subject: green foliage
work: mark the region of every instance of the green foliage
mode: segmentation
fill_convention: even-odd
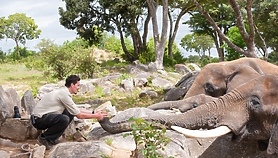
[[[214,42],[211,36],[202,34],[192,33],[194,34],[188,34],[184,36],[181,40],[181,41],[180,45],[187,51],[193,52],[197,52],[200,57],[201,57],[205,56],[205,52],[208,51],[208,52],[212,49]]]
[[[47,39],[43,39],[36,47],[41,51],[36,56],[36,58],[28,58],[25,63],[26,67],[30,69],[35,69],[44,71],[44,74],[60,80],[64,78],[70,74],[78,74],[84,78],[92,78],[95,71],[99,70],[99,67],[92,55],[93,48],[89,47],[89,43],[82,39],[77,39],[70,42],[66,41],[62,46],[58,46],[51,41]]]
[[[199,56],[195,55],[191,55],[186,58],[185,59],[186,61],[184,62],[189,63],[195,63],[199,65],[201,67],[202,67],[208,64],[209,63],[214,63],[219,62],[219,58],[215,58],[207,56],[203,56],[201,59]]]
[[[6,59],[6,54],[0,49],[0,63],[4,63],[5,57]]]
[[[4,31],[5,21],[5,17],[0,17],[0,40],[4,38]]]
[[[278,53],[274,51],[270,53],[269,52],[268,60],[267,61],[272,63],[276,65],[278,65]]]
[[[163,59],[163,65],[167,67],[171,67],[178,63],[183,63],[185,61],[179,50],[178,46],[174,43],[172,47],[172,49],[173,57],[168,56],[167,52],[168,46],[166,43],[167,48],[166,46]],[[147,43],[147,47],[146,51],[142,52],[143,53],[139,55],[139,61],[144,64],[145,64],[156,61],[155,60],[155,50],[154,41],[152,37]]]
[[[278,4],[278,0],[255,0],[253,3],[253,15],[255,20],[256,26],[260,32],[260,34],[263,38],[267,44],[268,47],[275,51],[278,51],[278,33],[276,28],[278,27],[278,21],[277,23],[278,15],[277,8]],[[265,43],[258,38],[256,38],[256,46],[257,44],[259,48],[260,47]]]
[[[154,39],[152,38],[147,42],[147,46],[146,50],[139,55],[139,61],[144,64],[145,64],[155,61],[155,52]]]
[[[71,49],[69,45],[66,44],[61,47],[52,47],[48,52],[44,54],[46,65],[48,65],[48,72],[50,75],[51,73],[54,78],[58,78],[60,80],[69,75],[69,73],[73,70],[76,65],[75,56],[73,55],[76,55],[76,52],[71,52],[74,50],[72,49]]]
[[[141,152],[142,152],[143,156],[147,158],[162,158],[162,156],[156,152],[159,148],[160,149],[164,150],[164,147],[170,142],[169,138],[165,136],[166,130],[161,124],[150,123],[141,118],[133,118],[133,117],[128,120],[134,122],[132,125],[132,134],[135,142],[137,146],[143,145],[144,147]],[[130,133],[123,135],[126,136],[131,135]],[[158,126],[163,129],[157,129],[157,125]]]
[[[83,52],[81,52],[77,58],[78,64],[77,62],[76,71],[78,74],[82,74],[86,77],[89,78],[93,78],[94,72],[97,70],[99,70],[99,65],[98,67],[97,63],[94,58],[93,58],[91,53],[90,50],[83,50]]]
[[[27,50],[26,47],[20,47],[16,48],[15,46],[14,50],[7,55],[7,58],[12,60],[14,61],[23,59],[27,57],[35,55],[35,52],[33,51]]]
[[[76,29],[77,33],[83,38],[88,41],[90,45],[97,45],[102,38],[102,34],[105,29],[102,25],[95,21],[99,15],[101,13],[97,14],[94,10],[89,10],[97,7],[93,5],[90,5],[90,1],[86,0],[85,1],[69,0],[65,0],[66,6],[66,11],[63,7],[59,7],[60,22],[65,28],[73,30]]]
[[[104,61],[101,63],[100,64],[101,67],[105,67],[106,69],[110,68],[111,69],[118,69],[125,68],[126,64],[127,65],[124,61],[120,61],[118,58],[114,58],[116,59]]]
[[[200,59],[201,58],[197,55],[190,55],[184,59],[187,61],[185,62],[190,63],[199,63]]]
[[[25,66],[30,70],[34,69],[36,70],[43,71],[46,65],[46,64],[43,60],[40,54],[35,54],[37,55],[27,57],[24,61]]]
[[[243,39],[239,31],[238,27],[231,27],[228,32],[227,36],[231,42],[235,44],[236,45],[241,48],[245,48],[246,46],[246,44]],[[242,56],[243,58],[243,55],[237,52],[229,47],[225,44],[224,46],[226,51],[225,58],[226,58],[228,62],[229,61],[241,58]]]
[[[126,59],[138,58],[138,52],[133,52],[125,44],[125,37],[131,37],[133,44],[141,48],[142,48],[142,44],[140,34],[140,23],[143,18],[145,12],[147,11],[146,6],[146,1],[130,0],[132,1],[120,0],[106,0],[92,1],[86,0],[82,1],[76,0],[65,0],[66,9],[59,7],[59,13],[61,17],[60,22],[64,27],[72,30],[76,30],[79,35],[83,38],[90,41],[91,44],[97,45],[101,42],[103,33],[106,31],[114,34],[115,30],[119,31],[121,43],[120,43],[125,54]]]
[[[121,42],[119,38],[118,39],[115,35],[111,35],[105,34],[104,33],[102,41],[100,43],[99,48],[110,52],[115,54],[120,55],[124,54],[121,44]],[[132,45],[129,41],[129,47],[132,47]]]
[[[103,88],[98,86],[96,87],[95,88],[94,93],[98,95],[96,96],[103,97],[105,96],[105,94],[103,91]]]
[[[113,141],[112,139],[106,139],[104,140],[107,145],[111,145]]]
[[[202,67],[210,63],[211,63],[211,58],[207,56],[205,56],[200,59],[200,63],[201,67]]]
[[[27,17],[26,14],[22,13],[16,13],[8,16],[8,19],[1,19],[0,22],[4,29],[2,29],[2,35],[3,33],[6,38],[9,38],[15,41],[16,45],[16,49],[18,53],[18,57],[20,57],[19,47],[19,43],[24,44],[25,44],[27,40],[30,40],[38,38],[41,33],[41,31],[35,23],[33,19],[31,17]]]

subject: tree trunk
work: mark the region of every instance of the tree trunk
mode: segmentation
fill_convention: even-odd
[[[17,58],[18,59],[20,59],[20,55],[19,46],[18,40],[15,40],[16,46]],[[16,57],[14,58],[15,60],[16,58]]]
[[[126,47],[123,33],[120,28],[122,27],[118,26],[117,27],[120,37],[120,41],[121,41],[122,48],[128,61],[132,62],[133,61],[134,61],[132,56]]]
[[[159,69],[163,69],[163,63],[164,51],[167,37],[168,21],[168,0],[162,0],[163,9],[162,16],[162,26],[161,37],[159,36],[158,29],[158,25],[156,13],[158,4],[152,0],[147,0],[148,5],[152,20],[153,28],[153,33],[155,48],[156,57],[155,61],[156,69],[161,70]]]
[[[142,36],[143,46],[143,50],[145,50],[147,46],[147,42],[148,30],[148,25],[150,21],[151,16],[150,13],[149,11],[145,21],[144,26],[144,31]]]
[[[169,12],[170,28],[168,40],[168,56],[172,58],[173,56],[172,48],[178,31],[180,25],[179,24],[182,17],[188,12],[196,6],[188,3],[188,5],[187,5],[181,9],[181,11],[178,15],[176,20],[174,24],[174,22],[172,18],[171,17],[170,13]],[[173,27],[173,23],[174,25],[174,30]]]
[[[132,33],[131,35],[132,37],[134,51],[133,54],[133,60],[138,60],[139,58],[139,54],[141,54],[142,50],[142,44],[143,46],[141,38],[139,31],[134,23],[130,26],[133,28],[130,29]]]

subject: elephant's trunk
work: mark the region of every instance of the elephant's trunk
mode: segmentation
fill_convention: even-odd
[[[231,114],[230,111],[236,111],[232,108],[235,108],[234,103],[236,99],[236,104],[245,104],[241,100],[242,96],[238,96],[240,94],[235,91],[230,94],[228,94],[218,99],[193,109],[185,113],[176,115],[163,115],[163,114],[156,116],[150,116],[143,118],[147,121],[152,122],[157,122],[165,125],[167,129],[171,129],[171,126],[177,126],[186,128],[191,129],[212,129],[222,125],[228,126],[231,130],[239,129],[242,124],[247,120],[244,118],[238,121],[237,118],[239,116],[244,116],[247,114],[238,114],[247,111],[242,109],[235,110],[239,112]],[[113,123],[107,118],[106,118],[99,122],[103,128],[110,133],[118,133],[128,131],[132,131],[131,126],[133,122],[128,121]],[[237,120],[236,128],[234,124],[233,124],[234,120]],[[236,106],[238,108],[242,106]],[[244,106],[241,107],[244,108]]]
[[[131,122],[126,121],[122,122],[113,123],[111,122],[110,121],[108,117],[104,117],[106,118],[103,118],[103,120],[99,121],[100,124],[104,130],[112,134],[113,134],[124,132],[133,130],[131,128]]]

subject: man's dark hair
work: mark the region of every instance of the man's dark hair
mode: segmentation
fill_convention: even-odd
[[[72,82],[74,85],[79,81],[80,81],[80,80],[79,76],[75,75],[71,75],[67,77],[66,80],[65,85],[66,87],[70,87]]]

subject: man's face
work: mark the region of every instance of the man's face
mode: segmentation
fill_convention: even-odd
[[[70,89],[70,93],[73,94],[77,94],[77,93],[80,88],[80,81],[79,81],[75,84],[72,83]]]

